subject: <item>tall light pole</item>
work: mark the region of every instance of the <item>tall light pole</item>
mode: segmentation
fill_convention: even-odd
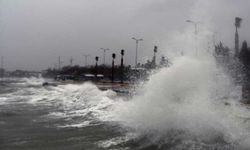
[[[58,70],[62,69],[61,68],[62,60],[61,62],[61,57],[59,55],[58,60]]]
[[[73,60],[74,61],[73,57],[71,55],[70,62],[70,66],[74,65],[73,64]]]
[[[5,77],[4,76],[4,56],[1,56],[1,78]]]
[[[240,28],[242,20],[242,18],[238,17],[236,17],[235,20],[235,29],[236,27],[235,36],[235,56],[238,56],[239,54],[239,39],[238,28]]]
[[[98,69],[98,65],[99,57],[97,55],[95,58],[96,63],[95,68],[95,75],[97,81]]]
[[[143,41],[143,39],[138,39],[133,37],[132,39],[136,41],[136,50],[135,63],[135,68],[137,66],[138,52],[138,45],[140,41]]]
[[[200,24],[200,22],[198,22],[190,20],[186,20],[186,22],[193,24],[195,28],[195,33],[194,31],[195,37],[195,43],[196,55],[196,57],[198,52],[197,43],[198,29],[198,24]]]
[[[112,74],[111,79],[113,84],[114,80],[114,68],[115,66],[114,67],[115,63],[114,65],[115,61],[114,63],[116,56],[116,54],[114,52],[112,55]]]
[[[107,48],[101,48],[99,49],[103,50],[104,54],[103,52],[103,66],[105,66],[105,62],[106,52],[107,51],[111,50]]]
[[[88,63],[88,57],[90,57],[90,55],[83,55],[85,58],[85,67],[87,67]]]
[[[158,50],[158,47],[156,46],[154,46],[154,51],[153,62],[155,68],[156,66],[156,54]]]
[[[123,58],[124,54],[124,50],[122,48],[121,53],[121,68],[120,66],[121,72],[121,82],[123,85],[124,76],[123,78],[124,74],[124,59]]]

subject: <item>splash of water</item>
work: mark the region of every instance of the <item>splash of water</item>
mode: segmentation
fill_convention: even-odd
[[[128,101],[117,97],[113,91],[100,91],[95,85],[88,83],[77,85],[60,85],[57,87],[46,88],[42,87],[38,89],[31,87],[24,89],[34,93],[30,95],[22,95],[32,104],[38,104],[49,105],[60,108],[58,112],[52,112],[46,117],[57,118],[63,118],[70,121],[67,123],[58,125],[60,128],[93,126],[98,122],[112,122],[119,125],[128,132],[122,137],[116,137],[98,144],[107,147],[123,143],[131,142],[131,140],[140,142],[146,139],[142,145],[156,145],[160,146],[165,145],[174,144],[173,148],[183,148],[187,146],[191,149],[195,146],[202,148],[227,148],[227,146],[235,148],[249,148],[247,142],[250,138],[249,129],[250,125],[248,120],[249,116],[249,110],[244,106],[240,105],[235,97],[227,93],[231,92],[235,92],[233,87],[228,76],[216,68],[215,62],[208,59],[198,59],[188,56],[183,56],[175,59],[171,67],[161,69],[151,76],[149,81],[145,83],[139,94]],[[80,120],[74,121],[74,117],[80,117]],[[220,71],[220,77],[217,76]],[[232,88],[228,88],[229,84]],[[16,96],[21,95],[17,93]]]
[[[228,81],[225,77],[218,81],[214,80],[218,72],[217,71],[214,63],[206,60],[200,60],[189,57],[182,57],[177,59],[176,59],[171,67],[162,69],[157,73],[151,76],[149,82],[146,83],[142,93],[131,100],[126,102],[118,102],[114,107],[114,109],[111,115],[115,121],[119,121],[123,126],[131,128],[141,135],[150,136],[151,142],[158,142],[163,140],[167,143],[171,140],[180,138],[182,141],[186,141],[194,139],[200,143],[211,143],[215,144],[220,143],[232,145],[237,144],[242,146],[250,138],[250,134],[247,130],[249,127],[249,122],[245,122],[243,118],[249,118],[250,116],[246,114],[249,110],[245,109],[245,112],[240,114],[237,110],[242,109],[243,111],[244,107],[230,101],[238,101],[227,96],[227,102],[225,105],[225,99],[219,98],[215,91],[221,88],[230,90],[223,84],[218,83]],[[236,115],[242,115],[245,116],[241,118]]]

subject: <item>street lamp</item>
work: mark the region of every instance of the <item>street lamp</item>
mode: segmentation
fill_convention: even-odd
[[[73,62],[74,61],[72,56],[71,55],[70,61],[70,65],[72,68]]]
[[[114,81],[114,63],[116,56],[116,54],[114,52],[112,55],[112,76],[111,80],[112,78],[112,84]]]
[[[124,63],[123,65],[124,61],[123,59],[124,55],[124,50],[122,48],[121,53],[121,82],[123,85],[124,76],[123,78],[124,74],[123,72],[124,68]]]
[[[106,52],[107,51],[111,50],[107,48],[101,48],[99,49],[103,50],[104,54],[103,55],[103,66],[105,66],[105,62]]]
[[[83,55],[85,58],[85,67],[87,67],[88,63],[88,57],[90,57],[90,55]]]
[[[98,65],[99,57],[97,55],[95,58],[96,63],[95,68],[95,76],[97,80],[98,70]]]
[[[4,74],[4,56],[1,56],[1,77],[3,80]]]
[[[154,46],[154,55],[153,59],[154,67],[156,67],[156,54],[158,50],[158,47],[156,46]]]
[[[135,68],[137,66],[137,62],[138,52],[138,47],[139,41],[143,41],[143,39],[138,39],[133,37],[132,39],[136,41],[136,50],[135,63]]]
[[[61,70],[62,63],[61,58],[61,56],[59,56],[58,59],[58,70]]]
[[[195,42],[196,56],[197,56],[198,51],[197,46],[197,42],[198,28],[198,24],[202,23],[201,22],[197,22],[190,20],[186,20],[186,22],[193,24],[195,28],[195,33],[194,31],[195,37]]]
[[[236,27],[235,36],[235,56],[238,56],[239,52],[239,39],[238,28],[240,28],[242,20],[242,18],[238,17],[236,17],[235,20],[235,29]]]

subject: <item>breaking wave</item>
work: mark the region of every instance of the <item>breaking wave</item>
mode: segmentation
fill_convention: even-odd
[[[250,131],[250,121],[249,108],[239,102],[240,98],[240,93],[237,86],[232,83],[230,77],[220,69],[216,65],[211,59],[197,59],[190,56],[182,56],[174,60],[172,66],[158,70],[137,91],[136,95],[130,99],[121,97],[111,90],[103,91],[99,90],[97,86],[91,83],[75,84],[62,84],[55,87],[43,87],[41,84],[47,79],[22,79],[22,85],[18,85],[20,90],[10,93],[1,95],[0,105],[8,103],[27,103],[31,105],[43,106],[56,108],[51,110],[44,118],[53,120],[62,119],[61,123],[55,125],[59,128],[81,128],[91,126],[96,126],[102,124],[106,124],[120,128],[121,135],[97,143],[100,147],[107,148],[111,148],[120,145],[130,148],[168,149],[249,149]]]
[[[249,148],[250,145],[246,142],[250,140],[250,134],[248,130],[250,126],[250,117],[248,108],[239,104],[236,96],[235,89],[229,78],[226,74],[217,70],[213,61],[203,60],[199,60],[189,57],[182,57],[176,60],[171,67],[162,69],[157,73],[151,76],[149,82],[146,83],[141,93],[130,101],[121,101],[115,104],[111,113],[112,119],[119,122],[123,126],[138,134],[138,137],[144,137],[147,144],[171,148],[181,148],[192,149],[196,147],[200,149],[205,148]],[[233,93],[234,97],[230,97],[229,93]],[[225,82],[229,82],[226,84],[221,84]],[[218,72],[220,75],[218,78]]]

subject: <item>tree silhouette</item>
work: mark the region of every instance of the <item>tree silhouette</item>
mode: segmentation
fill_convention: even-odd
[[[248,48],[247,42],[245,40],[242,45],[242,46],[241,50],[239,54],[239,58],[244,65],[247,69],[248,71],[250,67],[250,52]]]

